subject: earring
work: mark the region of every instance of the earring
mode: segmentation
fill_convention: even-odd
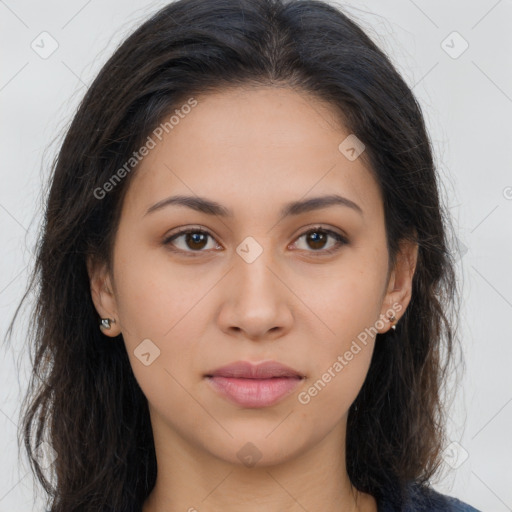
[[[110,329],[111,327],[111,323],[115,323],[115,319],[106,318],[102,318],[100,324],[100,330],[101,328]]]
[[[394,314],[392,312],[391,314],[388,318],[391,325],[391,329],[396,330],[396,325],[393,325],[396,320],[397,320]]]

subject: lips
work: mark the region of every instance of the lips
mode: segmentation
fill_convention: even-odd
[[[239,361],[209,372],[205,377],[213,389],[231,402],[243,407],[251,408],[266,407],[276,404],[290,394],[302,381],[305,377],[299,372],[289,367],[275,361],[261,363],[256,365],[246,361]]]
[[[252,379],[266,379],[276,377],[302,377],[301,373],[289,367],[275,361],[265,362],[258,364],[253,364],[247,361],[239,361],[217,369],[206,375],[209,377],[213,376]]]

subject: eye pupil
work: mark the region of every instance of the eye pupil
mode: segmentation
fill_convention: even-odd
[[[186,242],[189,246],[190,248],[201,249],[204,247],[207,235],[203,233],[195,232],[191,233],[186,234]],[[189,243],[191,240],[193,245],[199,243],[199,247],[196,246],[190,247]],[[202,243],[203,245],[200,244]]]
[[[326,233],[321,232],[317,231],[314,231],[310,233],[309,238],[313,243],[313,248],[317,249],[321,249],[325,243],[326,239]]]

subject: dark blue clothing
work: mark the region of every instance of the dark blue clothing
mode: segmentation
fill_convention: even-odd
[[[442,494],[429,487],[421,486],[414,482],[408,485],[406,489],[406,495],[400,499],[394,492],[384,492],[381,497],[376,497],[378,512],[481,512],[468,504],[450,496]]]

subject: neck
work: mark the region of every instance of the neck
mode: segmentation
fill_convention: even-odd
[[[258,512],[263,509],[267,512],[303,512],[307,510],[321,510],[325,512],[377,512],[376,502],[372,496],[360,492],[352,486],[346,471],[345,456],[345,438],[346,422],[334,429],[311,449],[277,464],[249,467],[220,459],[200,447],[191,444],[176,432],[170,433],[168,427],[153,416],[152,420],[158,469],[156,485],[143,506],[143,512],[172,512],[176,511],[199,512],[233,511]]]

